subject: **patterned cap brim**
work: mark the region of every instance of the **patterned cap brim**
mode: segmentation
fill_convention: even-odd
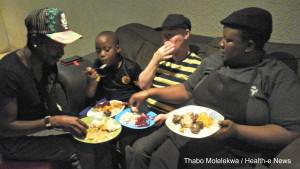
[[[79,39],[80,38],[82,38],[82,35],[79,34],[70,30],[68,30],[68,31],[52,33],[53,34],[47,34],[45,35],[53,40],[63,44],[69,44]]]

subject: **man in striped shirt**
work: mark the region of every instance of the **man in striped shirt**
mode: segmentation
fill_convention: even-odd
[[[161,30],[162,34],[162,39],[164,43],[154,54],[152,58],[147,66],[144,70],[139,76],[139,85],[141,89],[146,90],[152,87],[159,88],[173,85],[177,84],[182,83],[187,80],[189,76],[195,71],[197,66],[201,63],[201,58],[194,53],[190,53],[189,42],[191,27],[191,23],[189,19],[184,16],[180,14],[170,14],[164,21],[161,27],[157,28],[157,30]],[[147,106],[152,110],[158,113],[166,113],[179,106],[169,104],[156,100],[150,97],[147,101]]]

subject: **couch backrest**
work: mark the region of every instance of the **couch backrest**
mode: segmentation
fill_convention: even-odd
[[[136,23],[132,23],[119,27],[116,31],[120,41],[120,45],[123,49],[122,54],[126,57],[136,62],[143,68],[148,64],[150,59],[153,54],[162,44],[160,32],[155,30],[151,27]],[[274,43],[270,42],[265,45],[266,52],[271,55],[270,56],[281,60],[294,70],[295,72],[299,72],[298,68],[300,63],[300,44],[292,44]],[[220,37],[212,37],[192,34],[190,40],[190,47],[192,51],[197,53],[201,56],[206,57],[215,52],[219,50],[219,43]]]
[[[300,44],[292,44],[274,43],[270,42],[265,45],[265,49],[269,54],[274,56],[275,54],[275,58],[277,58],[287,64],[291,68],[300,76],[300,71],[299,67],[300,63]]]
[[[121,54],[126,57],[134,61],[136,61],[143,69],[148,64],[153,54],[162,44],[160,33],[154,30],[150,27],[140,24],[136,23],[132,23],[119,27],[116,31],[122,50]]]

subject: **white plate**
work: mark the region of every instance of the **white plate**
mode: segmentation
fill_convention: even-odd
[[[125,107],[125,106],[122,101],[116,100],[110,100],[111,105],[114,102],[121,103],[124,105],[120,108],[115,108],[109,109],[111,113],[112,114],[108,117],[113,117],[121,112]],[[98,111],[93,107],[87,112],[87,116],[91,117],[95,117],[100,118],[106,115],[102,112],[104,111]],[[101,103],[97,103],[99,104],[103,103],[102,101]]]
[[[219,124],[218,123],[219,121],[224,120],[224,117],[219,113],[214,110],[211,109],[206,107],[191,105],[190,105],[172,111],[168,117],[166,121],[166,124],[169,129],[174,132],[180,135],[191,138],[202,138],[207,137],[213,134],[219,130],[220,128]],[[213,119],[213,123],[212,125],[208,127],[203,127],[205,128],[201,129],[199,133],[197,134],[192,133],[190,129],[186,128],[185,128],[183,132],[179,131],[180,127],[180,124],[174,124],[172,121],[174,114],[179,115],[183,115],[189,112],[198,113],[204,112],[210,117]]]

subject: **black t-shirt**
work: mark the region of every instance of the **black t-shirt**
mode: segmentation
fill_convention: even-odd
[[[128,100],[132,94],[140,90],[138,86],[136,84],[139,75],[141,71],[141,69],[138,64],[124,57],[120,56],[122,63],[120,67],[118,68],[115,66],[110,67],[106,68],[103,72],[98,71],[99,74],[103,74],[105,76],[101,78],[101,79],[98,85],[94,99],[97,100],[104,98],[110,100],[114,99],[124,101],[128,101]],[[98,68],[101,67],[101,62],[97,59],[96,59],[93,66],[94,68]]]
[[[15,51],[3,58],[0,62],[0,101],[0,105],[4,106],[9,98],[17,98],[17,109],[18,113],[17,120],[31,120],[40,118],[45,116],[46,110],[44,106],[44,102],[42,100],[40,96],[40,92],[35,81],[32,71],[23,64],[20,60]]]

